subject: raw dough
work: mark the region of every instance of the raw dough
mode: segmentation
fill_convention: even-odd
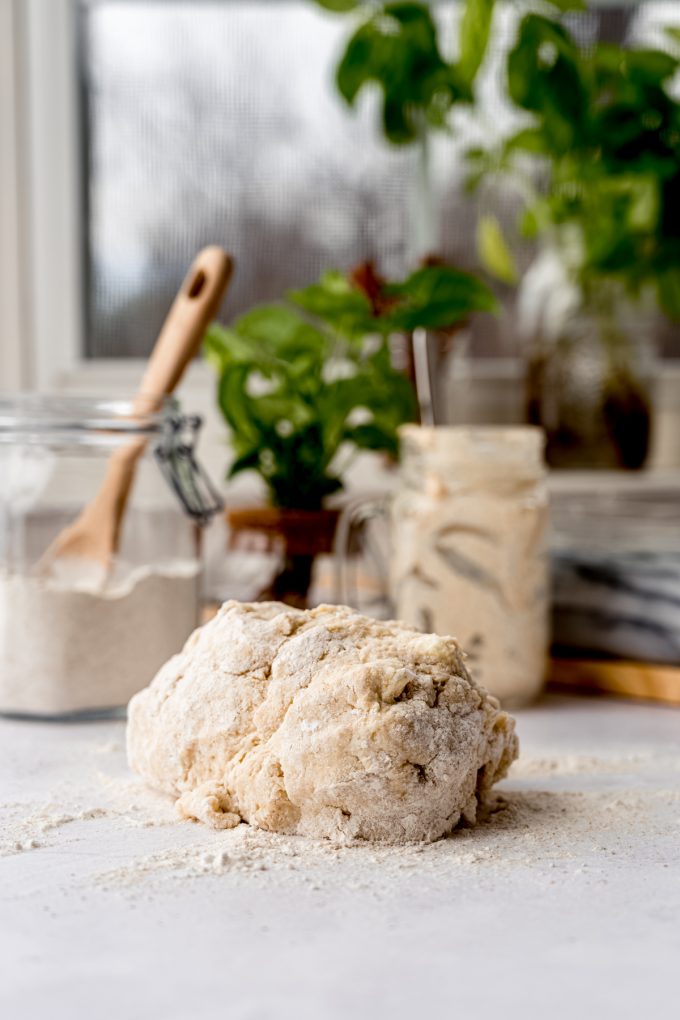
[[[148,688],[136,695],[129,705],[128,748],[129,764],[153,785],[177,797],[180,814],[222,829],[244,821],[271,831],[341,840],[432,841],[449,832],[462,818],[473,823],[478,805],[494,782],[504,777],[518,750],[513,720],[468,674],[456,639],[422,634],[399,623],[371,620],[345,607],[324,606],[305,612],[276,603],[241,604],[230,600],[213,620],[193,633],[182,652],[168,661]]]

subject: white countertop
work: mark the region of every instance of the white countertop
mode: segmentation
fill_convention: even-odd
[[[0,720],[0,1016],[20,1020],[73,1018],[191,1020],[228,1016],[229,1020],[458,1017],[468,1020],[533,1017],[543,1020],[677,1016],[680,948],[680,712],[665,708],[594,700],[552,698],[517,715],[523,757],[499,791],[505,800],[484,824],[422,849],[341,848],[260,834],[246,827],[215,834],[197,824],[176,822],[167,802],[148,793],[126,772],[122,723],[45,724]]]

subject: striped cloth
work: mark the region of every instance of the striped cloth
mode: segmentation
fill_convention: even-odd
[[[553,550],[552,557],[553,612],[553,641],[558,648],[571,651],[603,653],[623,658],[676,664],[680,662],[680,551],[623,551],[599,553],[592,549]]]

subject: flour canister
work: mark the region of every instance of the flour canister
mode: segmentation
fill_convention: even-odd
[[[160,666],[180,648],[199,620],[200,547],[198,526],[206,523],[222,503],[193,454],[200,418],[180,414],[175,402],[168,399],[160,410],[142,414],[133,404],[121,401],[39,395],[0,397],[0,714],[50,717],[92,716],[116,713],[134,693],[149,683]],[[141,446],[116,556],[104,574],[82,558],[50,559],[52,544],[99,492],[112,455],[132,445]]]
[[[392,504],[392,550],[390,585],[396,616],[421,629],[456,636],[468,655],[468,664],[474,677],[507,705],[516,706],[533,700],[542,688],[548,647],[548,570],[546,544],[548,506],[542,430],[531,427],[422,427],[409,425],[402,428],[402,464],[399,489]]]

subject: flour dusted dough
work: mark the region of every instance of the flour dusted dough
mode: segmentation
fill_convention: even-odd
[[[180,813],[218,828],[232,827],[242,820],[271,831],[347,841],[357,839],[389,841],[434,840],[449,832],[462,817],[473,823],[478,804],[518,754],[513,719],[468,675],[455,639],[422,634],[396,622],[377,622],[344,607],[324,606],[305,612],[276,603],[241,604],[230,600],[212,621],[193,633],[181,653],[168,660],[149,687],[135,696],[129,705],[128,750],[130,765],[154,786],[176,796]]]

